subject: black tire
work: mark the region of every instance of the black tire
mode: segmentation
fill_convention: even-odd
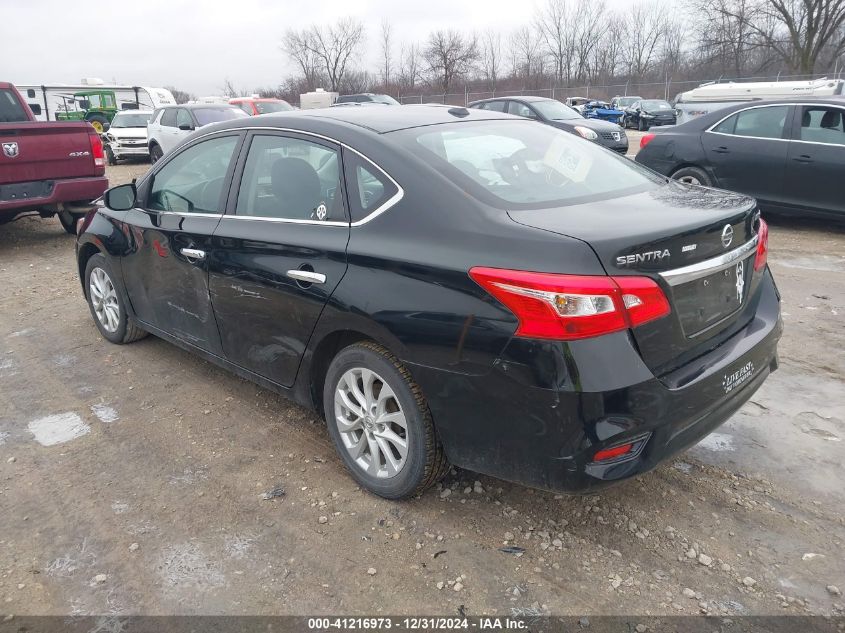
[[[642,118],[638,119],[637,127],[638,131],[645,131],[649,130],[647,125]]]
[[[705,186],[712,186],[712,180],[705,170],[701,168],[692,166],[687,166],[678,170],[671,175],[671,178],[689,184]]]
[[[153,165],[156,162],[163,156],[163,152],[158,144],[154,143],[150,145],[149,153],[150,155],[150,160]]]
[[[86,265],[84,279],[84,289],[87,302],[96,326],[105,339],[116,344],[121,344],[133,342],[147,336],[146,332],[136,325],[133,320],[129,318],[120,293],[115,286],[115,291],[118,314],[116,327],[112,332],[104,326],[97,314],[92,300],[91,283],[91,275],[95,269],[103,270],[113,285],[116,278],[111,269],[108,261],[100,252],[90,258]]]
[[[107,160],[107,165],[113,166],[117,164],[117,159],[113,151],[107,143],[105,146],[105,152]]]
[[[347,347],[339,352],[328,367],[323,394],[324,411],[330,434],[337,450],[353,477],[359,484],[374,494],[389,499],[401,499],[419,495],[438,481],[448,472],[449,466],[444,450],[437,437],[430,411],[421,390],[402,363],[386,349],[374,342],[360,342]],[[348,370],[363,368],[375,372],[392,390],[407,423],[407,458],[398,473],[388,478],[379,478],[368,473],[356,463],[344,444],[335,417],[335,392],[342,377]]]
[[[75,215],[67,211],[62,211],[58,213],[59,220],[62,226],[67,233],[72,235],[76,235],[76,223],[79,217],[82,216]]]

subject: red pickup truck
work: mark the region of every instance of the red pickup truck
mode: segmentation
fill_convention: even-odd
[[[68,233],[75,234],[75,223],[91,206],[91,201],[102,195],[109,183],[106,177],[103,143],[89,122],[38,122],[13,84],[0,82],[0,224],[11,221],[27,212],[37,213],[43,217],[58,215],[62,225]]]

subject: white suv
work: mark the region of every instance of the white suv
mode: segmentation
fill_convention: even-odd
[[[147,126],[147,139],[151,161],[155,162],[166,152],[171,150],[196,129],[212,123],[238,118],[249,118],[247,114],[237,107],[227,104],[187,104],[176,106],[169,106],[156,110],[153,114]]]
[[[147,125],[154,111],[148,110],[126,110],[116,113],[107,132],[102,135],[105,141],[105,151],[109,166],[124,158],[148,158]]]

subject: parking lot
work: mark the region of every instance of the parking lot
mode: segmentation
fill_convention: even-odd
[[[390,502],[361,491],[346,474],[321,421],[313,414],[152,336],[128,346],[109,345],[97,332],[80,290],[72,240],[54,220],[26,218],[0,228],[0,593],[0,613],[9,614],[314,614],[511,614],[841,614],[845,609],[845,493],[841,484],[845,432],[845,225],[772,218],[769,261],[783,298],[784,335],[780,347],[780,367],[738,415],[690,451],[652,472],[596,495],[572,497],[531,490],[464,471],[452,472],[440,486],[411,502]],[[141,175],[149,165],[131,163],[107,170],[112,186]],[[523,554],[499,551],[505,545],[524,548]],[[631,132],[631,150],[638,146],[639,133]]]

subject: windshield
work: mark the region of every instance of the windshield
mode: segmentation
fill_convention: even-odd
[[[370,98],[372,102],[387,104],[392,105],[400,105],[398,101],[392,97],[388,95],[374,95]]]
[[[578,112],[566,105],[556,100],[550,100],[546,101],[535,101],[530,104],[544,117],[551,120],[562,120],[579,119],[583,118]]]
[[[640,98],[635,96],[633,97],[621,97],[617,99],[617,105],[622,107],[626,107],[632,105]]]
[[[667,102],[662,100],[643,100],[642,103],[642,109],[647,111],[662,110],[670,110],[672,109],[671,105]]]
[[[271,113],[289,111],[293,110],[293,107],[286,102],[282,101],[269,101],[265,102],[259,101],[254,102],[255,107],[259,114]]]
[[[595,144],[563,131],[526,121],[491,120],[408,129],[394,133],[406,149],[425,160],[460,187],[479,199],[499,207],[514,208],[549,207],[576,203],[592,197],[614,197],[657,186],[666,180],[631,161],[607,151]]]
[[[130,128],[145,127],[149,121],[152,113],[148,112],[142,113],[120,113],[116,114],[112,121],[111,126],[113,128]]]
[[[246,113],[241,110],[234,107],[224,106],[214,107],[199,108],[194,110],[194,114],[197,120],[199,126],[204,126],[216,122],[248,117]]]

